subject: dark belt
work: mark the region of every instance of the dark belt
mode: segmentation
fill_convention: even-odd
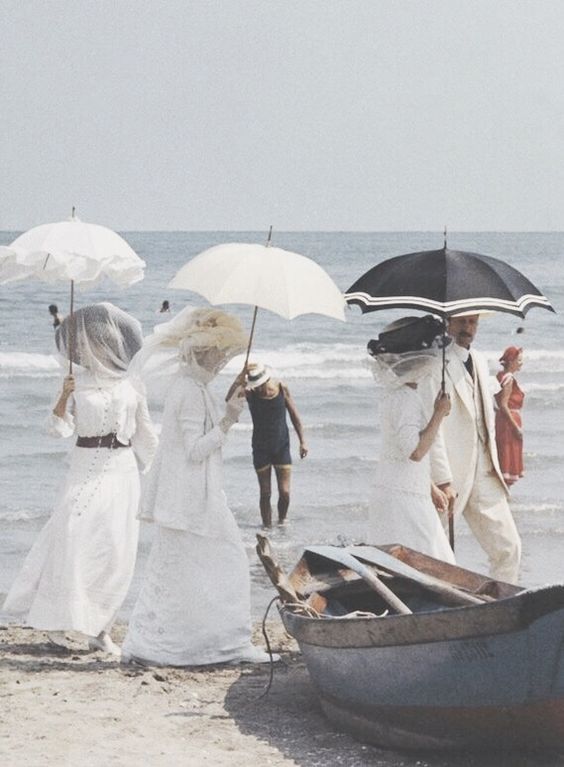
[[[114,449],[132,446],[130,442],[126,444],[119,442],[115,433],[111,433],[102,436],[86,437],[77,437],[76,446],[86,448],[96,448],[101,447]]]

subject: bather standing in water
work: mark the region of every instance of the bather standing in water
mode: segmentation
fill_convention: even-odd
[[[252,447],[253,463],[258,479],[260,491],[260,512],[264,528],[272,527],[271,491],[271,475],[274,468],[278,489],[278,524],[285,524],[290,501],[291,460],[289,431],[286,416],[288,412],[299,440],[299,453],[301,460],[308,455],[302,423],[294,401],[287,386],[272,377],[269,368],[259,363],[255,363],[248,366],[246,378],[247,386],[247,400],[253,423]]]

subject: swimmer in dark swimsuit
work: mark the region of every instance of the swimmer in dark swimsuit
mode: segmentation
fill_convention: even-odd
[[[49,312],[53,319],[53,327],[56,329],[61,323],[63,319],[59,313],[57,305],[51,304],[48,308]]]
[[[264,527],[272,527],[271,490],[271,470],[274,466],[278,489],[278,524],[283,525],[286,520],[290,499],[291,456],[289,432],[286,417],[287,410],[299,440],[299,448],[300,458],[305,458],[308,453],[301,422],[294,402],[287,387],[279,381],[270,377],[270,370],[261,364],[250,364],[246,375],[247,389],[246,395],[253,422],[253,433],[252,440],[253,462],[257,474],[260,491],[260,512]]]

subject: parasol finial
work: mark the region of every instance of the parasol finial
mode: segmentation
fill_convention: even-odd
[[[272,235],[273,227],[274,226],[270,225],[269,231],[266,244],[266,247],[270,247],[271,245]]]

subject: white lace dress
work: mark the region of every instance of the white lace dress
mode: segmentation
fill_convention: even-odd
[[[179,374],[166,399],[159,448],[142,503],[143,518],[155,521],[155,537],[139,597],[134,609],[122,649],[123,653],[155,664],[180,666],[219,663],[236,659],[251,649],[250,590],[249,563],[238,527],[227,505],[223,487],[221,447],[226,436],[220,428],[215,405],[205,385],[196,381],[186,371]]]
[[[77,380],[72,411],[62,419],[52,415],[49,422],[50,432],[59,437],[83,436],[90,437],[115,432],[120,443],[132,442],[133,448],[94,448],[74,447],[71,454],[70,467],[62,493],[49,520],[40,533],[9,592],[3,608],[7,613],[18,616],[31,626],[46,630],[74,630],[93,636],[109,629],[126,595],[133,574],[138,540],[139,471],[136,456],[143,466],[148,466],[156,449],[157,439],[150,420],[145,399],[127,379],[95,379],[84,373]]]
[[[418,444],[420,431],[426,426],[428,419],[417,391],[405,385],[394,389],[386,389],[379,402],[381,417],[381,455],[377,465],[373,500],[369,513],[370,541],[376,544],[402,544],[428,555],[451,563],[455,562],[453,553],[430,495],[431,479],[428,453],[420,462],[412,461],[409,457]]]

